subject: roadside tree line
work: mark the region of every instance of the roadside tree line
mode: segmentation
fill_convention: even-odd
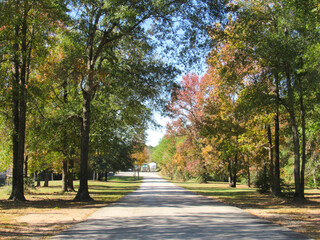
[[[191,2],[182,0],[138,1],[106,0],[5,0],[0,2],[0,123],[1,139],[0,143],[1,171],[12,166],[12,191],[10,199],[24,202],[24,179],[34,172],[53,171],[63,173],[63,191],[73,190],[73,174],[79,174],[80,186],[75,199],[80,201],[91,200],[88,189],[88,169],[99,171],[100,175],[109,171],[116,170],[132,165],[134,149],[142,149],[145,143],[145,132],[152,121],[153,110],[162,111],[167,97],[173,85],[173,80],[180,71],[173,64],[193,61],[198,53],[186,50],[204,49],[207,44],[206,38],[189,37],[205,33],[208,19],[219,17],[219,6],[210,1]],[[206,14],[206,18],[198,16],[200,11]]]
[[[172,115],[172,120],[168,127],[167,134],[153,152],[153,158],[161,165],[163,173],[171,177],[186,180],[194,177],[203,183],[213,179],[229,181],[231,187],[236,187],[237,181],[246,181],[249,186],[253,182],[263,191],[272,191],[275,195],[280,196],[285,185],[293,184],[295,198],[304,198],[304,189],[306,184],[315,188],[319,186],[320,174],[319,147],[319,98],[320,94],[319,67],[319,20],[320,14],[318,1],[308,0],[257,1],[246,0],[228,3],[228,18],[223,22],[216,22],[214,27],[209,30],[212,40],[212,49],[207,59],[208,68],[204,75],[188,74],[182,77],[180,84],[174,92],[168,108]]]

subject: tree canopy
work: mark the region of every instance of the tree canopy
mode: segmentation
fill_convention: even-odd
[[[12,165],[13,179],[11,199],[24,201],[24,179],[31,173],[54,171],[63,175],[63,191],[73,190],[73,177],[79,174],[80,184],[76,199],[80,201],[91,200],[88,189],[88,173],[102,166],[114,169],[124,168],[133,162],[132,153],[138,135],[140,143],[145,143],[145,132],[152,119],[153,110],[164,111],[167,99],[175,85],[174,80],[183,68],[195,62],[197,50],[208,49],[209,38],[205,33],[213,20],[223,16],[223,1],[205,1],[163,0],[159,1],[79,0],[65,1],[37,0],[21,0],[17,1],[1,1],[0,40],[1,129],[11,129],[5,134],[1,135],[1,154],[5,155],[2,169]],[[12,164],[6,159],[10,159],[12,151]]]

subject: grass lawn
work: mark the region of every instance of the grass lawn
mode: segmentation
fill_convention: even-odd
[[[71,200],[75,197],[76,192],[61,194],[61,181],[49,181],[49,187],[40,187],[26,192],[25,196],[28,201],[17,203],[12,201],[8,201],[10,188],[7,186],[0,187],[0,239],[42,239],[53,235],[75,223],[82,221],[99,208],[111,203],[119,199],[125,195],[139,188],[141,181],[136,180],[132,177],[111,177],[108,182],[89,181],[89,188],[90,196],[96,201],[90,202],[74,202]],[[77,190],[79,181],[75,181],[74,184]]]
[[[192,182],[181,182],[173,181],[175,184],[195,192],[218,200],[230,205],[236,206],[246,210],[255,215],[302,233],[314,239],[320,239],[320,190],[306,189],[305,194],[307,201],[303,202],[295,202],[289,199],[276,198],[269,194],[260,194],[253,188],[249,188],[245,185],[237,185],[237,188],[230,188],[227,183],[223,183],[211,182],[207,184],[203,184]]]

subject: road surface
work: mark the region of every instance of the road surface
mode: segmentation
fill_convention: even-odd
[[[52,238],[55,239],[140,239],[211,239],[217,240],[222,239],[247,239],[271,239],[275,240],[304,239],[309,239],[304,236],[291,230],[279,226],[258,218],[238,208],[225,205],[217,201],[197,195],[193,193],[164,180],[154,173],[144,173],[144,180],[140,189],[124,197],[117,202],[100,209],[83,222],[75,225]]]

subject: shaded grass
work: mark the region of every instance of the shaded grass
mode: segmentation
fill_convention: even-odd
[[[238,185],[237,188],[230,188],[227,183],[215,182],[211,182],[207,184],[203,184],[192,182],[185,182],[171,181],[175,184],[205,196],[216,199],[230,205],[236,206],[246,210],[255,215],[302,233],[314,239],[320,239],[320,190],[310,189],[306,189],[306,201],[295,201],[291,198],[279,198],[275,197],[271,194],[260,194],[253,188],[249,188],[244,185]]]
[[[28,190],[25,195],[27,202],[17,202],[9,201],[10,187],[6,186],[0,187],[0,239],[40,239],[45,236],[51,236],[71,225],[84,219],[99,208],[114,202],[127,194],[139,188],[142,180],[136,180],[132,177],[110,177],[108,182],[93,181],[89,181],[89,188],[90,196],[96,201],[88,202],[73,202],[76,192],[61,193],[61,181],[49,181],[49,187],[42,187]],[[75,180],[74,185],[76,191],[78,187],[79,182]]]

